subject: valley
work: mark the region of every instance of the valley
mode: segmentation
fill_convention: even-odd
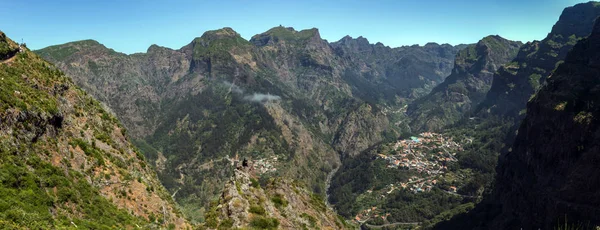
[[[600,206],[598,158],[598,117],[600,29],[600,2],[587,2],[565,8],[542,40],[514,41],[498,35],[483,36],[471,44],[439,44],[433,42],[393,47],[361,37],[344,36],[336,42],[324,39],[331,32],[314,28],[299,30],[281,25],[248,37],[246,27],[237,31],[229,27],[202,32],[177,49],[152,44],[143,52],[123,53],[94,40],[80,40],[33,50],[0,32],[0,226],[17,229],[81,228],[86,229],[552,229],[594,229],[600,226]]]

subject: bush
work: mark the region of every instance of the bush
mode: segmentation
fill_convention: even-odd
[[[266,211],[262,206],[258,205],[251,205],[249,211],[249,212],[259,215],[263,215],[267,212]]]
[[[253,227],[260,229],[277,229],[279,225],[280,224],[278,220],[274,218],[255,217],[251,219],[250,225]]]
[[[288,203],[288,202],[282,195],[278,194],[275,195],[275,196],[271,198],[272,202],[274,203],[277,208],[286,207],[287,207]]]

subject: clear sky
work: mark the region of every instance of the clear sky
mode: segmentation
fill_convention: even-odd
[[[144,52],[152,44],[178,49],[208,30],[231,27],[247,39],[278,25],[291,26],[298,30],[315,27],[319,29],[322,37],[330,41],[337,41],[346,35],[366,37],[372,43],[378,42],[393,47],[431,42],[456,44],[473,43],[485,36],[495,34],[514,40],[527,41],[543,39],[551,29],[565,7],[588,1],[574,0],[441,0],[437,1],[417,0],[344,0],[299,1],[281,0],[266,1],[256,0],[224,0],[214,1],[192,0],[187,1],[129,0],[1,0],[0,5],[0,30],[19,42],[22,38],[32,50],[77,40],[94,39],[117,51],[127,53]]]

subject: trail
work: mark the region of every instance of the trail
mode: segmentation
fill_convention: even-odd
[[[11,57],[7,59],[0,62],[0,63],[4,64],[12,62],[16,57],[17,56],[16,54]]]

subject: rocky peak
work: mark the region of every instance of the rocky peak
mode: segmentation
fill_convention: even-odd
[[[308,41],[315,42],[322,42],[318,29],[314,28],[298,31],[291,27],[287,27],[279,26],[271,29],[266,32],[253,36],[250,40],[250,42],[257,46],[263,46],[276,44],[281,42],[290,43],[304,43]]]
[[[594,25],[594,21],[600,13],[600,2],[589,2],[575,5],[571,7],[564,9],[557,23],[553,27],[551,32],[549,35],[561,36],[560,40],[564,41],[568,41],[568,38],[573,35],[578,38],[588,36]]]
[[[559,20],[554,26],[551,33],[541,41],[535,41],[522,46],[516,58],[497,72],[494,76],[492,86],[484,101],[480,105],[477,112],[478,116],[487,116],[488,114],[504,116],[510,118],[520,118],[525,112],[526,103],[556,67],[558,63],[564,59],[569,51],[578,40],[588,35],[592,30],[594,21],[600,14],[600,4],[591,2],[590,3],[580,4],[565,9]]]
[[[373,45],[369,43],[369,41],[365,38],[361,36],[355,39],[347,35],[338,41],[330,44],[334,47],[352,52],[358,52],[369,51],[373,49]]]

